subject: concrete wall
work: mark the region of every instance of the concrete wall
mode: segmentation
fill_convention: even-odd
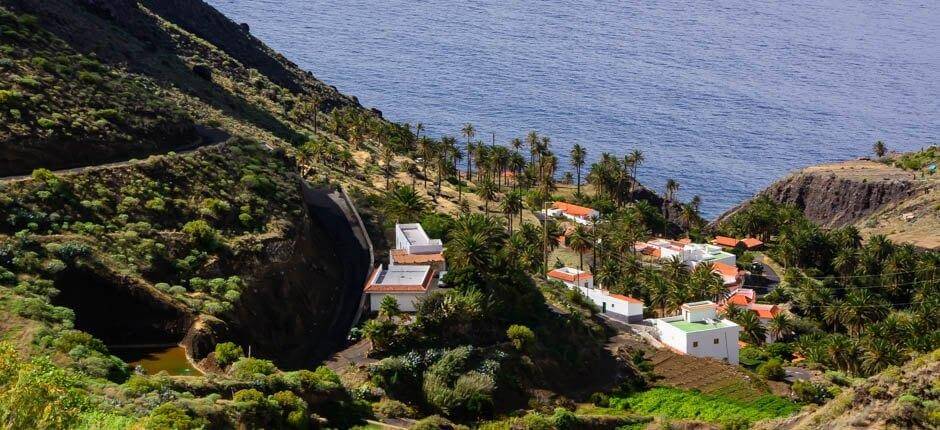
[[[584,295],[603,311],[607,314],[617,314],[621,320],[632,322],[640,322],[643,318],[643,305],[640,303],[632,303],[609,295],[606,291],[599,289],[579,287],[580,292]]]
[[[369,296],[371,310],[378,311],[382,301],[386,295],[390,295],[396,299],[400,310],[404,312],[415,312],[418,301],[426,295],[422,293],[396,293],[392,294],[380,293],[370,293]]]

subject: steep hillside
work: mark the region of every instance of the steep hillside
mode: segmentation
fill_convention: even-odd
[[[940,349],[918,358],[899,368],[890,368],[852,388],[845,391],[825,405],[816,410],[783,420],[761,423],[756,429],[786,429],[797,430],[855,428],[901,429],[934,429],[940,426]]]
[[[796,206],[812,221],[826,228],[835,228],[854,225],[866,236],[883,234],[893,241],[910,243],[928,249],[940,247],[940,186],[940,175],[928,173],[926,165],[920,165],[918,169],[902,168],[898,161],[903,156],[893,155],[881,161],[855,160],[809,167],[793,173],[759,193],[777,202]],[[719,217],[712,225],[721,224],[749,203],[746,202]]]
[[[304,140],[295,124],[313,120],[305,104],[313,103],[323,110],[359,105],[272,52],[238,26],[201,2],[148,1],[154,9],[168,14],[166,18],[133,0],[53,0],[41,2],[6,0],[0,3],[18,16],[0,10],[2,53],[0,89],[0,142],[5,150],[0,153],[0,176],[26,174],[38,167],[56,169],[97,164],[198,146],[218,140],[211,128],[231,129],[251,125],[288,141]],[[189,32],[185,28],[199,29],[218,46]],[[212,26],[194,25],[209,20]],[[231,118],[244,124],[231,124]]]

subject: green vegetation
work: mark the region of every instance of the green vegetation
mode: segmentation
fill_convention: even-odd
[[[937,173],[938,164],[940,164],[940,147],[935,146],[931,146],[920,151],[903,154],[885,161],[885,162],[900,168],[917,172],[923,171],[928,174],[932,174]],[[933,170],[927,170],[931,165],[934,166]]]
[[[670,388],[659,387],[621,397],[616,395],[610,399],[611,407],[668,418],[701,420],[716,423],[725,423],[732,418],[743,419],[752,423],[759,420],[784,416],[799,410],[799,406],[781,398],[771,395],[766,395],[746,401],[729,399],[721,396],[710,395]]]
[[[813,364],[858,375],[872,375],[890,366],[902,364],[913,354],[928,352],[940,347],[940,322],[933,316],[940,301],[940,252],[919,252],[911,245],[892,243],[883,236],[872,236],[864,245],[858,231],[852,227],[824,231],[807,220],[796,208],[777,204],[766,198],[758,198],[747,209],[732,216],[722,228],[732,235],[756,235],[766,239],[774,238],[767,253],[790,269],[784,274],[782,286],[766,298],[775,302],[789,302],[793,318],[788,321],[776,321],[769,327],[786,340],[796,339],[794,350]],[[757,341],[761,336],[760,329],[750,323],[754,330],[745,329],[745,335]],[[748,314],[738,313],[739,322]]]

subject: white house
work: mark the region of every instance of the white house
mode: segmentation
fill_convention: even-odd
[[[730,320],[717,318],[717,305],[709,300],[682,304],[682,314],[678,316],[648,320],[657,328],[659,340],[677,352],[699,357],[708,357],[723,359],[732,364],[738,364],[738,358],[739,348],[738,339],[741,327]]]
[[[390,266],[401,265],[430,265],[434,270],[438,277],[446,274],[446,263],[443,253],[444,249],[442,241],[438,239],[430,239],[420,224],[415,223],[411,224],[395,224],[396,248],[390,252]]]
[[[599,211],[591,208],[576,205],[563,202],[553,202],[552,208],[547,210],[547,214],[550,216],[562,216],[579,224],[588,225],[595,221],[600,215]]]
[[[617,294],[613,294],[606,290],[594,287],[593,276],[589,273],[569,267],[565,267],[558,269],[554,269],[547,274],[549,279],[560,281],[572,289],[576,289],[601,309],[602,313],[619,320],[632,323],[642,321],[643,315],[643,302],[634,298]]]
[[[418,300],[425,296],[437,286],[437,281],[433,267],[426,265],[401,265],[389,266],[386,270],[381,264],[372,272],[363,291],[370,296],[370,310],[377,311],[385,296],[391,296],[396,299],[400,310],[406,312],[415,312]]]
[[[734,254],[723,251],[722,247],[708,244],[690,243],[658,238],[647,242],[639,242],[634,245],[636,250],[645,254],[661,259],[670,259],[677,257],[689,266],[694,267],[698,264],[705,262],[713,263],[721,263],[732,266],[736,265],[736,258]]]

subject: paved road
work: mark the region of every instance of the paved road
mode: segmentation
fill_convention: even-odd
[[[178,154],[182,154],[191,153],[201,149],[223,144],[231,139],[231,135],[223,130],[197,126],[197,132],[201,138],[199,141],[193,143],[188,146],[181,147],[174,151],[169,151]],[[143,161],[136,158],[147,157],[154,155],[165,155],[162,153],[152,153],[138,156],[130,159],[106,163],[55,170],[52,172],[58,175],[65,175],[118,167],[128,166]],[[13,175],[0,178],[0,182],[16,182],[31,179],[31,175]]]

